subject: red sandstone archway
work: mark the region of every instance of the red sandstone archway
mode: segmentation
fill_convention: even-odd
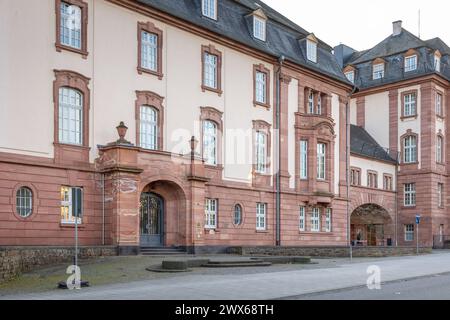
[[[366,204],[361,206],[360,206],[353,211],[351,217],[351,241],[354,246],[387,246],[393,244],[395,229],[394,222],[391,218],[387,210],[376,204]]]

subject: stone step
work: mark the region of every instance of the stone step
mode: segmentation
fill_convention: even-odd
[[[171,255],[169,256],[178,255],[186,255],[187,253],[186,251],[179,248],[169,247],[141,247],[140,251],[141,255],[152,256],[166,256]]]
[[[209,268],[232,268],[251,267],[268,267],[272,265],[272,263],[268,262],[264,262],[260,261],[262,262],[248,262],[244,263],[240,262],[236,263],[224,263],[226,262],[220,263],[209,263],[202,266],[202,267]]]

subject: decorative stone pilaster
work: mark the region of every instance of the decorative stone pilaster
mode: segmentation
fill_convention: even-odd
[[[290,188],[289,158],[288,147],[289,147],[288,130],[289,132],[288,118],[289,108],[288,104],[289,90],[289,85],[293,79],[291,77],[285,74],[281,74],[280,77],[280,128],[277,128],[280,139],[280,161],[279,165],[281,189],[286,190]],[[274,154],[277,155],[277,150],[275,150]]]
[[[339,121],[339,159],[339,193],[340,197],[345,198],[347,197],[347,186],[348,182],[347,173],[347,161],[350,161],[350,143],[347,144],[347,137],[349,137],[349,126],[347,126],[347,106],[349,102],[348,98],[340,95],[339,100],[339,110],[340,114]]]

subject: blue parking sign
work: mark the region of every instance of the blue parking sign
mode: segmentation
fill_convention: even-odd
[[[421,216],[420,215],[416,215],[416,224],[419,225],[420,224]]]

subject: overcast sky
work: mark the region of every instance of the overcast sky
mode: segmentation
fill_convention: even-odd
[[[310,1],[294,0],[261,0],[297,24],[332,46],[343,43],[357,50],[364,50],[372,47],[386,38],[392,33],[392,21],[403,20],[403,27],[418,36],[418,12],[421,11],[421,38],[427,40],[438,36],[450,46],[450,20],[447,16],[450,12],[450,0],[379,0],[375,2],[364,0],[314,0]]]

